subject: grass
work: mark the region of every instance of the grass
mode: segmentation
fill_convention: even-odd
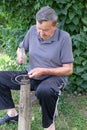
[[[63,94],[61,96],[60,101],[58,106],[59,114],[57,118],[56,116],[55,122],[56,126],[56,130],[87,130],[87,96],[85,95],[75,96],[71,94],[69,94],[65,92],[63,92]],[[31,109],[31,130],[43,130],[42,126],[41,125],[41,112],[39,110],[39,104],[34,104]],[[17,130],[18,128],[18,124],[5,124],[0,126],[0,130]],[[19,92],[15,91],[12,91],[13,98],[16,104],[17,103],[19,102],[18,98],[19,100]],[[0,116],[2,116],[7,112],[1,110],[0,112]],[[18,111],[18,108],[17,109]]]
[[[77,96],[69,95],[65,94],[62,98],[64,98],[60,100],[62,100],[60,103],[59,109],[60,115],[58,120],[64,125],[62,125],[58,124],[60,125],[56,128],[59,130],[86,130],[87,128],[87,114],[86,116],[87,108],[87,103],[86,96],[80,95],[82,96],[75,97]]]

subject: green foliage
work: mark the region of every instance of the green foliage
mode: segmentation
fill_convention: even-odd
[[[87,38],[86,33],[82,32],[79,33],[81,34],[74,35],[72,36],[73,42],[73,49],[75,61],[74,62],[74,67],[75,65],[74,70],[73,78],[71,78],[70,84],[72,84],[72,88],[75,92],[77,90],[79,92],[86,91],[87,93],[87,59],[86,61],[87,57]],[[73,85],[72,83],[73,81]]]
[[[71,35],[73,43],[73,48],[75,62],[74,60],[74,71],[73,75],[69,77],[69,83],[67,87],[67,91],[69,88],[69,91],[75,91],[80,92],[87,91],[87,35],[87,4],[86,0],[78,0],[80,1],[72,0],[56,0],[52,1],[44,0],[44,2],[41,0],[31,1],[33,0],[14,0],[16,1],[10,0],[3,0],[1,1],[0,2],[0,44],[12,59],[13,58],[16,56],[15,52],[18,45],[22,40],[24,37],[26,32],[31,25],[35,24],[35,15],[38,10],[42,7],[46,5],[48,5],[55,9],[56,13],[58,14],[59,20],[58,19],[59,24],[59,28],[60,28],[69,32]]]
[[[14,58],[4,53],[3,53],[1,54],[0,55],[0,70],[24,70],[26,65],[18,65],[15,61],[17,60],[15,59],[11,59]]]

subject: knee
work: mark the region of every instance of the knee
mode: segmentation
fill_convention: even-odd
[[[49,97],[50,95],[50,93],[49,88],[44,87],[40,88],[38,87],[36,91],[36,95],[38,99],[45,98]]]

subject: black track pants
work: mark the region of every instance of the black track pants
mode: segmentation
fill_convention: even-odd
[[[57,100],[59,96],[60,87],[63,82],[62,81],[60,77],[54,76],[50,76],[42,80],[40,80],[30,79],[31,90],[35,90],[35,93],[38,99],[41,106],[42,112],[42,123],[44,128],[48,128],[53,122],[54,118],[55,107],[56,107]],[[0,108],[1,110],[6,109],[14,108],[15,107],[14,104],[11,93],[11,90],[20,90],[20,85],[13,83],[11,79],[15,74],[20,74],[22,73],[27,74],[27,72],[10,71],[0,71]]]

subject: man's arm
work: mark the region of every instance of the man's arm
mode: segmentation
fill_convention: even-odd
[[[17,58],[16,59],[19,64],[25,64],[26,62],[26,56],[24,48],[18,48],[17,51]]]
[[[49,75],[62,76],[67,76],[72,74],[73,72],[73,63],[68,63],[70,64],[63,64],[62,67],[54,68],[35,68],[33,69],[28,73],[30,78],[38,78],[44,75]]]
[[[63,64],[63,66],[58,68],[49,69],[48,72],[49,75],[54,74],[52,75],[62,76],[63,75],[64,76],[71,75],[73,71],[73,64],[71,63],[67,64]]]

